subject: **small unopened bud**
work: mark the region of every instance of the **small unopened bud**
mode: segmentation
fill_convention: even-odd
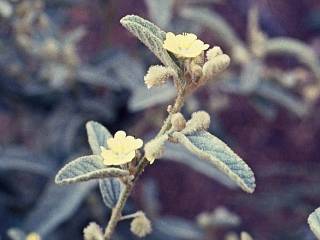
[[[191,119],[186,123],[186,127],[181,131],[183,134],[189,134],[197,131],[204,130],[208,129],[210,124],[210,116],[207,112],[203,111],[199,111],[194,113],[193,112]]]
[[[177,78],[177,74],[172,68],[159,65],[155,65],[150,67],[147,73],[144,77],[144,81],[147,86],[147,88],[150,88],[154,86],[158,86],[162,85],[170,78]]]
[[[171,124],[174,130],[176,131],[180,131],[184,129],[186,125],[186,121],[182,114],[180,113],[175,113],[174,115],[173,113],[171,120]]]
[[[63,57],[66,64],[73,66],[77,65],[80,61],[79,57],[77,53],[76,46],[73,44],[67,44],[64,46],[63,53]]]
[[[231,233],[227,233],[225,237],[225,240],[239,240],[239,238],[237,234],[233,232],[229,232]]]
[[[201,66],[194,63],[193,63],[190,68],[191,72],[191,77],[192,81],[196,82],[202,77],[203,71],[202,73],[202,68]]]
[[[0,3],[0,16],[5,18],[9,18],[12,14],[13,10],[12,6],[9,2],[1,0]]]
[[[145,145],[144,149],[146,158],[150,163],[151,164],[155,161],[153,160],[160,158],[163,153],[163,146],[168,139],[168,135],[163,135],[159,137],[152,140],[145,144]]]
[[[152,232],[152,228],[150,220],[147,218],[143,212],[140,213],[142,214],[140,214],[132,220],[130,228],[131,232],[137,236],[141,238],[144,237]]]
[[[203,75],[204,75],[206,79],[210,79],[222,72],[229,66],[230,62],[230,58],[228,55],[224,54],[220,55],[219,55],[205,63],[203,67]]]
[[[252,240],[254,239],[250,236],[251,235],[246,232],[241,232],[241,236],[240,234],[241,238],[239,239],[244,240]]]
[[[49,57],[47,58],[53,59],[57,58],[59,52],[59,48],[58,43],[55,39],[51,38],[49,39],[47,39],[42,47],[42,53],[44,57]]]
[[[209,61],[218,56],[218,55],[222,55],[223,53],[222,49],[220,47],[216,46],[214,46],[214,47],[208,50],[206,54],[207,60]]]
[[[93,222],[90,222],[88,226],[84,228],[83,232],[84,238],[84,240],[102,240],[104,239],[102,230],[99,225]]]
[[[319,96],[320,94],[320,90],[318,86],[316,85],[308,85],[310,86],[306,86],[303,90],[303,95],[306,100],[306,101],[310,102],[314,102]]]
[[[26,240],[41,240],[41,239],[40,235],[35,232],[33,232],[29,233],[26,237]]]

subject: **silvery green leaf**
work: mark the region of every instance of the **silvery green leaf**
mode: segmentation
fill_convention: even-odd
[[[26,236],[26,235],[21,229],[17,228],[10,228],[7,232],[8,237],[12,240],[25,240]]]
[[[317,238],[318,239],[320,239],[320,208],[318,208],[308,216],[308,221],[310,228]]]
[[[54,230],[57,226],[65,221],[72,216],[79,207],[82,202],[91,191],[96,187],[97,183],[95,182],[89,182],[81,184],[70,186],[58,186],[52,182],[48,184],[46,189],[38,201],[38,202],[27,218],[24,223],[24,229],[30,231],[34,231],[38,233],[43,236],[49,235],[50,232]]]
[[[255,59],[251,61],[244,66],[240,77],[240,85],[243,91],[247,93],[254,91],[254,90],[258,85],[261,79],[262,68],[263,66],[261,61],[257,59]]]
[[[214,166],[219,170],[225,174],[232,180],[240,186],[242,190],[251,193],[255,190],[255,180],[254,175],[252,171],[248,165],[236,154],[222,141],[205,130],[197,132],[187,135],[177,132],[174,133],[173,136],[175,138],[190,151],[202,159],[208,162]]]
[[[154,180],[150,178],[150,179],[145,180],[142,185],[143,186],[142,193],[142,203],[144,211],[148,217],[149,216],[152,219],[158,216],[160,212],[161,206],[159,198],[159,190],[157,185]]]
[[[269,100],[271,100],[284,107],[290,111],[298,116],[305,116],[309,111],[309,106],[297,97],[285,89],[281,88],[281,87],[274,84],[272,84],[268,82],[261,82],[257,87],[255,92],[256,94]]]
[[[161,86],[149,89],[148,89],[144,86],[138,88],[134,90],[129,102],[129,109],[133,112],[139,111],[159,104],[165,103],[169,101],[174,98],[176,94],[175,89],[172,85],[168,83],[168,84]]]
[[[295,39],[283,37],[278,37],[280,38],[274,38],[267,41],[265,46],[266,50],[266,54],[278,54],[276,55],[286,54],[295,56],[299,61],[309,67],[315,74],[318,80],[319,78],[320,80],[320,71],[319,67],[320,63],[318,59],[318,57],[315,51],[309,46],[303,42]]]
[[[132,15],[127,15],[120,20],[121,24],[129,31],[134,35],[150,49],[158,58],[163,64],[172,68],[178,71],[178,67],[168,53],[163,47],[163,42],[165,39],[165,32],[158,27],[152,23],[138,16]]]
[[[162,28],[166,28],[170,22],[172,17],[173,6],[174,4],[174,0],[145,0],[146,5],[148,9],[149,15],[152,21],[153,21],[159,26]]]
[[[89,144],[92,150],[93,154],[97,154],[97,155],[101,153],[101,146],[105,147],[107,143],[107,139],[112,136],[110,133],[104,126],[97,122],[91,121],[90,121],[86,123],[86,126]]]
[[[103,164],[103,160],[100,156],[96,155],[92,155],[88,156],[84,156],[72,161],[64,166],[57,174],[54,181],[58,184],[67,184],[79,182],[86,181],[93,179],[105,178],[110,177],[120,177],[129,175],[129,171],[120,169],[121,168],[108,167]]]
[[[177,240],[175,239],[187,240],[202,239],[204,235],[202,231],[197,225],[190,221],[181,218],[173,217],[164,217],[154,220],[154,230],[162,235],[163,235],[169,240]]]
[[[164,152],[163,159],[166,160],[174,161],[188,166],[202,174],[213,179],[214,179],[220,183],[232,189],[236,188],[236,184],[232,181],[224,174],[222,173],[215,167],[209,162],[205,161],[203,161],[196,156],[189,153],[183,146],[176,144],[167,144]]]
[[[115,206],[119,198],[121,192],[123,188],[124,187],[122,182],[117,178],[106,178],[104,179],[100,179],[99,182],[100,191],[105,205],[111,209]]]
[[[180,16],[186,19],[190,20],[199,24],[209,29],[225,43],[229,48],[231,48],[237,45],[239,46],[243,46],[243,44],[231,27],[221,16],[213,11],[208,10],[208,8],[198,7],[185,7],[180,10]]]

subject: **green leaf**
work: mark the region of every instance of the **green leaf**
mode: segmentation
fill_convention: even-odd
[[[100,146],[101,146],[105,147],[107,143],[107,139],[113,136],[110,133],[104,126],[97,122],[91,121],[90,121],[86,123],[86,126],[89,144],[92,150],[93,154],[99,155],[101,152]]]
[[[317,238],[318,239],[320,239],[320,208],[319,206],[314,212],[309,215],[308,220],[308,221],[310,228]]]
[[[105,205],[111,209],[115,206],[119,198],[121,192],[124,186],[123,185],[121,181],[117,178],[107,178],[105,179],[100,179],[99,182],[100,191]]]
[[[178,67],[168,53],[163,47],[163,42],[165,39],[165,32],[158,27],[152,23],[138,16],[132,15],[127,15],[120,20],[120,23],[129,31],[148,47],[159,59],[164,65],[171,67],[178,72],[179,68]]]
[[[244,191],[251,193],[255,190],[255,180],[254,175],[252,171],[246,163],[236,154],[223,142],[219,139],[206,131],[199,131],[189,135],[185,135],[179,132],[174,132],[173,137],[175,138],[191,152],[210,163],[214,166],[219,170],[225,174],[232,180],[238,184]]]
[[[79,182],[86,181],[93,179],[105,178],[110,177],[120,177],[129,175],[129,172],[127,170],[123,170],[118,168],[108,167],[105,166],[101,157],[97,155],[92,155],[88,156],[84,156],[76,159],[67,164],[60,170],[56,176],[55,181],[58,184],[67,184]]]

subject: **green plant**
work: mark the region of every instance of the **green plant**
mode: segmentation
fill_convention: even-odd
[[[168,115],[157,135],[144,145],[144,151],[139,150],[143,144],[142,140],[129,136],[123,131],[118,131],[113,137],[104,126],[92,120],[86,124],[89,143],[92,151],[92,155],[80,157],[64,166],[57,174],[55,180],[57,184],[70,184],[95,179],[99,179],[101,193],[106,206],[112,208],[112,213],[109,221],[104,231],[95,223],[91,223],[84,231],[84,239],[109,240],[114,232],[119,221],[133,218],[131,225],[131,231],[140,238],[151,232],[152,228],[150,222],[143,212],[139,211],[129,215],[123,216],[122,211],[131,192],[144,169],[162,156],[167,141],[182,145],[193,154],[199,157],[199,161],[205,161],[225,174],[246,192],[251,193],[255,190],[255,180],[252,169],[222,141],[207,131],[210,123],[210,115],[203,111],[193,113],[191,119],[186,121],[180,111],[187,97],[200,87],[212,80],[228,67],[230,60],[229,56],[223,53],[221,49],[216,46],[210,49],[205,53],[209,46],[201,41],[193,34],[180,34],[166,33],[149,21],[134,15],[130,15],[121,19],[121,24],[149,48],[158,58],[164,66],[151,66],[144,79],[148,88],[159,86],[172,78],[177,94],[175,102],[167,107]]]

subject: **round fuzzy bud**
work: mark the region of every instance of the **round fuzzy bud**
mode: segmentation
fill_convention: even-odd
[[[137,236],[141,238],[144,237],[152,232],[152,228],[150,220],[147,218],[143,212],[140,213],[142,214],[140,214],[132,220],[130,228],[131,232]]]
[[[103,240],[103,233],[99,225],[93,222],[90,222],[88,226],[84,228],[83,232],[84,238],[84,240]]]
[[[29,233],[26,237],[26,240],[41,240],[41,239],[40,235],[35,232],[33,232]]]
[[[174,130],[176,131],[180,131],[184,129],[186,125],[186,121],[182,114],[180,113],[175,113],[174,115],[173,113],[171,120],[171,124]]]
[[[144,81],[147,86],[147,88],[150,88],[154,86],[158,86],[162,85],[170,78],[177,78],[177,74],[172,68],[159,65],[155,65],[150,67],[147,73],[144,77]]]
[[[50,38],[48,39],[47,39],[42,47],[42,53],[43,57],[47,57],[51,59],[56,59],[59,53],[59,47],[58,43],[55,39],[51,38]]]
[[[241,238],[239,239],[244,240],[252,240],[254,239],[250,236],[251,235],[246,232],[241,232]]]
[[[207,112],[203,111],[199,111],[194,113],[193,112],[191,119],[186,123],[186,127],[181,131],[183,134],[189,134],[197,131],[204,130],[208,129],[210,124],[210,116]]]
[[[219,55],[205,63],[203,67],[203,75],[204,75],[206,79],[210,79],[222,72],[229,66],[230,62],[230,58],[228,55],[224,54],[220,55]]]
[[[230,232],[226,234],[225,239],[226,240],[239,240],[239,238],[237,234],[233,232]]]
[[[144,150],[145,152],[146,159],[152,164],[156,158],[157,159],[160,158],[163,152],[163,146],[168,139],[168,135],[163,135],[159,137],[152,140],[145,144]]]
[[[209,61],[218,56],[218,55],[222,55],[223,53],[222,49],[220,47],[216,46],[214,46],[214,47],[208,50],[206,54],[207,60]]]

